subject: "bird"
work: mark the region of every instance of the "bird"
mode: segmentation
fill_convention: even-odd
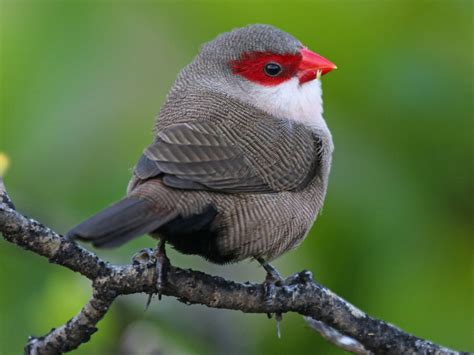
[[[304,239],[322,208],[327,189],[334,145],[330,131],[323,116],[321,77],[336,68],[332,62],[313,52],[292,35],[271,25],[253,24],[223,33],[202,46],[196,57],[180,72],[160,110],[153,129],[153,140],[137,161],[125,197],[71,229],[66,235],[67,239],[88,242],[99,248],[119,246],[134,238],[148,234],[160,241],[154,253],[157,270],[157,288],[162,289],[166,262],[165,243],[184,254],[198,255],[213,263],[224,264],[250,259],[258,261],[267,271],[268,293],[281,278],[270,262],[284,253],[298,246]]]

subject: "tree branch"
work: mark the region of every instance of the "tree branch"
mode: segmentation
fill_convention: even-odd
[[[278,287],[272,305],[265,302],[265,291],[263,285],[251,283],[238,283],[197,271],[182,269],[170,266],[166,273],[163,295],[176,297],[179,301],[189,304],[200,304],[215,308],[238,310],[247,313],[275,313],[296,312],[304,316],[312,328],[319,332],[327,339],[343,349],[360,354],[400,354],[404,353],[439,354],[462,354],[409,334],[388,323],[372,318],[323,286],[313,281],[310,271],[304,271],[287,278],[282,286]],[[23,248],[45,257],[51,262],[61,265],[85,276],[93,282],[93,296],[77,315],[62,326],[39,338],[30,338],[25,349],[25,354],[57,354],[75,349],[81,344],[87,342],[97,329],[96,325],[108,311],[109,307],[117,296],[136,293],[156,293],[154,260],[146,264],[119,266],[111,265],[75,243],[68,241],[50,229],[36,221],[22,215],[16,211],[0,178],[0,231],[6,240]]]
[[[107,292],[107,290],[94,290],[94,293],[89,301],[74,318],[68,321],[65,325],[53,330],[45,336],[37,338],[31,336],[25,349],[25,354],[60,354],[76,348],[90,339],[91,335],[97,331],[96,325],[105,315],[116,296],[114,292]]]

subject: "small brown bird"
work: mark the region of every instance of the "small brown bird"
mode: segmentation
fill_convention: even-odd
[[[199,54],[178,76],[161,110],[154,129],[155,137],[138,161],[129,185],[126,197],[72,229],[66,237],[94,243],[95,247],[111,247],[120,245],[147,232],[161,241],[157,252],[158,286],[162,285],[162,265],[165,241],[182,253],[199,255],[214,263],[231,263],[254,257],[271,274],[270,281],[278,277],[275,270],[266,262],[301,244],[322,206],[326,191],[333,147],[331,134],[323,118],[320,76],[336,68],[334,64],[306,48],[292,36],[270,25],[250,25],[221,35],[203,46]]]

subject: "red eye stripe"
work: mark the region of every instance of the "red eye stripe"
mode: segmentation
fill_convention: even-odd
[[[239,60],[230,61],[231,67],[234,74],[240,75],[253,82],[266,86],[274,86],[286,81],[293,77],[297,71],[302,58],[301,54],[284,54],[282,55],[269,52],[248,52],[243,54]],[[265,73],[264,68],[269,62],[279,64],[282,68],[282,72],[276,76],[270,76]]]

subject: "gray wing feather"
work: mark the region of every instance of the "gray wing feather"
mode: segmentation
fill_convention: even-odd
[[[144,179],[163,174],[163,181],[167,186],[186,189],[204,189],[228,192],[267,192],[272,190],[257,174],[248,163],[240,149],[214,131],[216,127],[205,123],[181,123],[169,127],[159,132],[154,143],[145,150],[135,169],[135,174],[140,178]]]
[[[146,149],[135,170],[135,177],[144,180],[154,177],[161,177],[165,185],[183,189],[212,190],[226,192],[263,192],[294,191],[304,188],[315,175],[320,173],[320,158],[319,153],[320,140],[319,133],[310,129],[304,125],[271,116],[255,108],[219,94],[206,92],[188,92],[171,97],[162,108],[155,127],[156,138],[154,143]]]
[[[162,173],[161,172],[158,168],[157,164],[152,160],[151,160],[145,156],[147,155],[142,155],[137,163],[135,168],[134,173],[139,179],[145,180],[152,177],[157,176]]]

